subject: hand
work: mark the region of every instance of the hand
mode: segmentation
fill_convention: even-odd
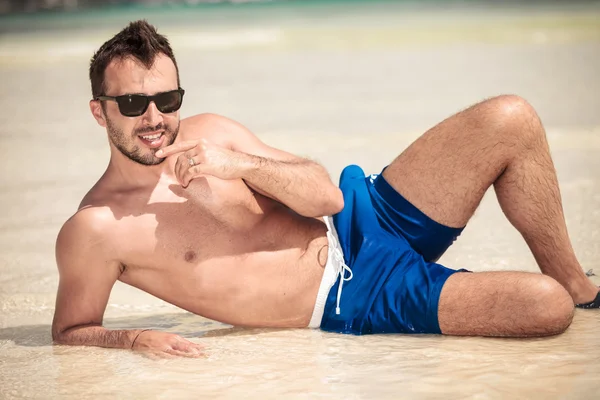
[[[143,331],[138,335],[133,344],[132,350],[148,353],[151,356],[157,356],[162,358],[175,356],[199,358],[204,356],[203,350],[203,346],[189,341],[178,335],[174,334],[150,330]]]
[[[178,153],[182,153],[178,157],[175,167],[175,173],[179,182],[183,187],[187,187],[192,179],[204,175],[211,175],[221,179],[227,180],[241,178],[242,167],[241,169],[242,159],[241,154],[210,143],[203,138],[199,141],[191,141],[175,143],[160,150],[156,153],[156,157],[166,157]]]

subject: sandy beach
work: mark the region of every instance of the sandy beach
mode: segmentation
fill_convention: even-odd
[[[253,8],[245,13],[225,7],[210,12],[112,13],[89,19],[86,29],[66,17],[43,20],[37,30],[24,31],[17,22],[0,34],[0,180],[0,399],[220,398],[493,399],[500,398],[595,399],[600,391],[600,312],[578,310],[568,332],[552,338],[521,340],[396,335],[344,336],[309,330],[237,329],[190,314],[119,282],[113,290],[104,318],[108,328],[153,328],[177,333],[207,346],[206,359],[152,360],[127,351],[51,346],[50,330],[58,277],[54,257],[54,241],[63,222],[76,210],[81,198],[104,171],[109,155],[106,135],[89,114],[90,85],[86,74],[91,53],[130,19],[145,16],[172,40],[186,93],[182,117],[204,112],[223,114],[243,123],[269,144],[323,163],[336,181],[344,165],[359,164],[369,173],[379,171],[431,125],[482,99],[504,93],[520,94],[537,109],[546,129],[560,184],[567,223],[575,250],[584,269],[600,274],[600,6],[596,2],[572,7],[488,8],[429,7],[344,5],[334,3],[324,6]],[[462,235],[440,261],[444,265],[476,271],[507,270],[539,271],[520,234],[505,219],[491,191]],[[600,276],[591,277],[600,286]]]

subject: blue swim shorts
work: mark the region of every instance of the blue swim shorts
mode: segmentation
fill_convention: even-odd
[[[366,176],[360,167],[352,165],[345,168],[340,179],[340,187],[344,195],[345,207],[341,212],[333,216],[333,221],[345,263],[349,270],[342,270],[327,296],[320,325],[321,330],[352,334],[403,333],[441,333],[438,321],[438,306],[441,290],[448,277],[457,271],[445,267],[435,262],[461,233],[463,228],[452,228],[439,224],[424,214],[392,188],[381,174]]]

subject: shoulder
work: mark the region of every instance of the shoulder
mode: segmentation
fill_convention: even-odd
[[[247,130],[244,126],[237,122],[227,117],[218,114],[210,113],[204,113],[202,114],[198,114],[194,116],[186,118],[181,121],[181,127],[186,129],[193,128],[198,128],[202,129],[218,127],[226,129],[239,130]]]
[[[221,115],[210,113],[203,113],[187,118],[181,121],[180,132],[184,140],[190,140],[204,138],[209,140],[214,143],[230,147],[237,141],[255,137],[250,130],[240,123]]]
[[[299,160],[300,158],[292,154],[270,146],[263,142],[247,128],[241,124],[229,118],[215,114],[200,114],[181,121],[180,135],[183,130],[182,140],[186,140],[205,139],[215,144],[234,151],[245,153],[276,160],[288,161]]]
[[[106,235],[114,226],[116,220],[111,208],[107,197],[109,190],[103,187],[102,177],[87,193],[81,201],[77,210],[63,225],[59,233],[59,239],[80,240],[86,240],[93,237],[95,241],[100,237]]]
[[[63,224],[57,236],[56,243],[56,255],[59,266],[68,264],[69,258],[74,257],[79,259],[92,257],[96,258],[108,258],[112,248],[111,239],[111,234],[114,230],[115,224],[115,220],[114,216],[108,207],[87,205],[82,207]]]

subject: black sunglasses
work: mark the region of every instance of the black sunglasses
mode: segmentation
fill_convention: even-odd
[[[180,109],[185,91],[181,88],[178,89],[149,96],[140,94],[130,94],[113,97],[114,96],[98,96],[93,100],[106,101],[113,101],[117,102],[120,113],[125,116],[130,117],[135,117],[143,115],[152,101],[154,102],[158,110],[162,113],[171,113]]]

